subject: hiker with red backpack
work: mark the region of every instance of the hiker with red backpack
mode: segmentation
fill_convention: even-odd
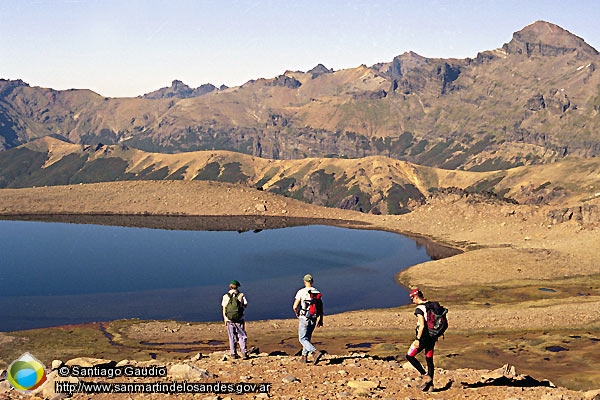
[[[324,351],[318,351],[310,341],[315,328],[323,326],[323,304],[321,298],[321,294],[316,288],[312,286],[313,282],[313,278],[310,274],[306,274],[303,279],[304,287],[297,292],[293,305],[293,309],[299,321],[298,330],[299,340],[303,347],[301,353],[301,363],[308,363],[308,355],[314,353],[314,360],[315,366],[326,352]]]
[[[414,313],[418,319],[416,330],[416,336],[405,357],[422,376],[426,376],[425,380],[421,386],[421,390],[426,391],[433,389],[434,367],[433,357],[435,345],[439,337],[443,335],[448,326],[446,316],[447,310],[437,302],[431,302],[426,299],[420,289],[416,288],[410,291],[409,295],[412,303],[417,305]],[[427,366],[427,372],[415,356],[423,350],[425,351],[425,358]]]
[[[240,358],[236,351],[236,343],[239,344],[240,350],[243,358],[248,360],[248,355],[246,347],[247,339],[247,335],[245,329],[244,312],[248,303],[243,293],[239,292],[238,288],[242,285],[236,280],[232,280],[229,284],[229,291],[223,296],[221,304],[223,315],[229,338],[230,350],[230,354],[233,359]]]

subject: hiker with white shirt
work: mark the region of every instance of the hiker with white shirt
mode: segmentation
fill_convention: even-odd
[[[297,291],[293,305],[293,309],[299,321],[298,328],[298,332],[299,340],[302,345],[301,362],[307,364],[309,355],[314,354],[314,358],[313,362],[315,366],[326,352],[317,350],[311,342],[312,334],[315,328],[323,326],[323,304],[321,298],[321,293],[313,285],[313,278],[310,274],[306,274],[303,279],[304,287]]]

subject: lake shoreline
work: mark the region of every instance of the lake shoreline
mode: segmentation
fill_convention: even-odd
[[[363,257],[362,253],[377,246],[383,246],[378,256],[370,254],[374,262],[390,250],[396,256],[387,260],[384,264],[363,265],[367,268],[375,268],[374,272],[377,279],[381,284],[380,288],[388,294],[385,299],[395,297],[395,292],[386,281],[393,279],[396,285],[402,288],[398,293],[399,299],[404,299],[409,289],[403,285],[397,278],[398,272],[422,261],[412,259],[412,252],[417,251],[421,254],[427,254],[428,259],[438,259],[456,254],[456,249],[445,247],[425,238],[404,235],[394,232],[376,229],[364,229],[370,226],[365,223],[346,220],[318,218],[286,217],[276,217],[270,216],[258,218],[253,216],[189,216],[155,215],[151,216],[94,214],[21,214],[9,216],[1,216],[0,220],[85,225],[144,228],[156,230],[151,237],[159,235],[167,240],[164,244],[168,246],[168,238],[172,236],[167,232],[160,233],[161,230],[201,231],[205,232],[212,231],[241,233],[246,232],[257,233],[263,231],[271,231],[269,237],[277,236],[286,237],[290,235],[292,231],[283,235],[273,232],[278,229],[312,226],[308,238],[316,235],[325,228],[317,228],[318,226],[336,228],[351,229],[357,232],[344,234],[345,239],[359,240],[361,245],[351,246],[348,250],[356,248],[356,256]],[[214,283],[204,283],[197,288],[187,287],[176,288],[169,286],[153,289],[132,289],[121,292],[105,291],[102,286],[95,292],[75,294],[61,293],[50,277],[46,284],[55,295],[45,294],[38,289],[35,297],[27,296],[13,299],[7,298],[2,299],[3,308],[10,309],[14,311],[20,309],[19,303],[24,302],[29,303],[43,301],[42,313],[49,318],[57,320],[58,324],[48,324],[49,320],[45,324],[37,325],[27,319],[28,313],[26,309],[18,314],[23,316],[23,320],[16,320],[11,324],[5,324],[4,332],[10,332],[49,327],[60,327],[64,323],[71,325],[79,321],[84,324],[103,319],[102,315],[107,316],[114,314],[116,319],[125,318],[139,318],[146,320],[169,318],[192,322],[212,322],[217,321],[211,317],[207,318],[206,310],[202,311],[198,309],[194,312],[195,316],[186,318],[183,313],[187,312],[187,308],[180,305],[181,301],[173,303],[174,293],[180,293],[185,299],[185,304],[191,303],[193,299],[202,302],[198,294],[217,296],[219,289]],[[368,290],[350,302],[346,301],[345,305],[339,304],[341,293],[337,293],[337,286],[330,282],[332,278],[327,272],[322,270],[319,283],[327,287],[332,286],[333,292],[329,294],[333,300],[328,303],[328,311],[335,313],[354,311],[365,311],[376,308],[386,308],[396,306],[397,302],[383,301],[379,295],[374,297],[370,294],[376,291]],[[69,239],[72,229],[40,225],[26,237],[38,237],[34,232],[41,228],[45,233],[56,232],[53,236],[61,236],[69,243],[79,243],[75,238]],[[369,231],[379,231],[398,236],[398,248],[373,242]],[[279,305],[268,315],[257,315],[257,319],[272,318],[280,318],[286,315]],[[132,239],[131,245],[133,250],[139,247],[135,238],[140,237],[141,232],[133,231],[126,235]],[[243,237],[236,234],[228,239],[237,244],[233,247],[243,249],[245,240],[239,243]],[[352,271],[355,260],[343,259],[344,270]],[[260,246],[268,260],[270,252],[268,244],[262,238]],[[345,250],[343,246],[337,250],[335,240],[326,248],[331,249],[332,255]],[[79,232],[78,236],[88,237],[91,228],[74,228]],[[93,228],[95,240],[104,242],[104,235],[98,236],[102,229]],[[271,308],[259,297],[257,305],[260,310]],[[257,291],[256,283],[248,282],[245,290]],[[103,310],[94,312],[86,317],[79,309]],[[356,287],[356,278],[349,277],[348,284],[352,287]],[[119,260],[112,260],[110,256],[104,261],[110,264],[119,264]],[[85,250],[82,245],[82,250],[96,254],[95,245]],[[115,304],[130,304],[118,312]],[[266,279],[274,284],[276,276],[265,275]],[[156,307],[152,307],[153,299],[162,299]],[[324,238],[317,243],[329,243],[328,239]],[[119,249],[121,245],[114,244],[108,247]],[[138,270],[134,262],[131,266],[134,272]],[[69,303],[79,305],[74,308],[67,307]],[[56,311],[65,308],[64,316]],[[291,251],[287,245],[279,250]],[[339,263],[335,256],[329,262]],[[289,287],[289,282],[276,286]],[[336,230],[331,230],[330,235],[336,236]],[[202,237],[207,238],[212,236],[206,232]],[[185,233],[185,236],[177,235],[182,239],[191,235]],[[120,274],[116,270],[115,280],[119,278]],[[61,253],[59,249],[63,246],[58,245],[55,250]],[[363,276],[364,272],[359,271],[357,276]],[[86,286],[83,282],[75,287]],[[321,268],[316,268],[312,273],[316,273]],[[165,277],[164,284],[171,280]],[[364,242],[365,249],[359,250]],[[330,256],[323,256],[324,262]],[[143,234],[144,238],[148,239],[148,234]],[[112,275],[109,268],[106,273]],[[93,257],[90,261],[95,266]],[[24,225],[19,231],[26,229]],[[168,314],[168,310],[172,310],[172,314]],[[382,236],[378,241],[388,236]],[[416,245],[417,250],[411,250]],[[27,228],[26,232],[34,227]],[[309,243],[315,242],[308,239]],[[341,252],[338,257],[343,257]],[[371,283],[365,287],[371,287]],[[365,276],[361,279],[370,278]]]
[[[381,226],[357,219],[340,219],[292,216],[223,215],[190,215],[152,214],[142,215],[136,214],[94,213],[16,213],[12,214],[0,213],[0,220],[8,220],[86,224],[172,230],[223,231],[235,231],[240,232],[282,228],[298,226],[322,225],[353,229],[376,230],[399,234],[412,239],[416,241],[418,245],[426,246],[431,252],[432,259],[435,260],[453,256],[465,252],[460,247],[440,242],[426,236]]]

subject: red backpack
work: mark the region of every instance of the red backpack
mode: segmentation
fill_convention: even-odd
[[[309,291],[310,301],[306,301],[307,305],[305,315],[308,319],[316,318],[323,315],[323,308],[322,295],[317,289],[313,289]]]

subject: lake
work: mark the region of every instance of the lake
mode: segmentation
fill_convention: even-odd
[[[352,310],[397,306],[408,303],[407,291],[395,283],[394,275],[402,269],[431,259],[423,245],[410,238],[388,232],[315,225],[238,232],[229,231],[174,230],[83,224],[2,220],[0,226],[0,332],[126,318],[157,319],[173,319],[183,321],[221,321],[220,301],[232,278],[240,281],[249,302],[246,320],[295,317],[291,309],[295,292],[303,286],[302,277],[308,272],[316,279],[313,285],[323,293],[326,314]]]

